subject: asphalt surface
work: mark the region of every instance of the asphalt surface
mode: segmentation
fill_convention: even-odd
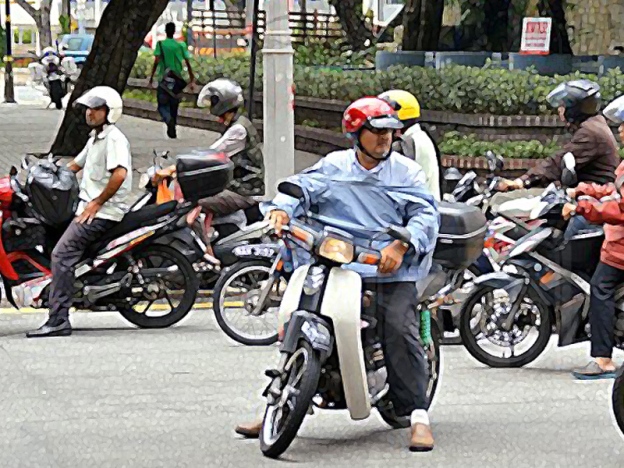
[[[388,430],[375,413],[366,421],[352,422],[345,412],[319,412],[306,420],[298,438],[280,463],[262,457],[258,442],[241,440],[233,432],[233,426],[261,412],[260,392],[266,381],[262,371],[277,361],[276,347],[250,348],[233,343],[220,331],[209,310],[195,310],[184,322],[168,330],[136,330],[115,313],[75,313],[72,318],[76,331],[71,337],[27,340],[22,333],[41,324],[45,315],[0,312],[0,420],[0,466],[7,467],[227,467],[324,465],[342,467],[414,466],[465,467],[615,467],[623,464],[622,440],[611,419],[609,405],[611,381],[580,383],[573,380],[569,371],[587,360],[587,346],[559,350],[551,346],[540,361],[526,368],[514,370],[487,369],[471,360],[461,346],[443,347],[443,371],[439,391],[430,414],[437,445],[431,454],[414,454],[407,451],[409,430]]]

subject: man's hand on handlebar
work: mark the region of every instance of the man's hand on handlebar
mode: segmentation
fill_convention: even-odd
[[[503,192],[509,191],[512,190],[518,190],[523,188],[523,186],[522,182],[518,180],[502,179],[501,179],[498,184],[497,186],[497,190]]]
[[[405,253],[408,251],[401,241],[395,241],[380,251],[382,256],[378,267],[378,271],[383,274],[390,273],[395,273],[401,267]]]
[[[289,223],[290,219],[287,213],[281,210],[273,210],[267,214],[266,219],[270,221],[271,226],[275,231],[276,235],[280,236],[282,232],[283,227]]]

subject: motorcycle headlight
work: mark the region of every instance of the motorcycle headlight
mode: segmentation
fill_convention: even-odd
[[[354,258],[354,244],[346,240],[330,236],[327,236],[322,242],[318,250],[318,254],[323,257],[338,263],[351,263]]]

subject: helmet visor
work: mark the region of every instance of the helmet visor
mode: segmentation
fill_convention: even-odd
[[[83,105],[89,108],[94,109],[103,107],[107,105],[107,101],[103,98],[95,95],[91,95],[87,93],[79,98],[75,101],[74,106],[79,105]]]
[[[372,128],[380,130],[386,129],[389,130],[394,130],[403,129],[404,125],[397,117],[391,116],[382,116],[384,117],[379,117],[368,120],[367,124]]]
[[[612,102],[607,106],[603,112],[604,116],[613,122],[620,124],[624,122],[624,96],[621,96]]]

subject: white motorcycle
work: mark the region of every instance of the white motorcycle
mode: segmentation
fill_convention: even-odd
[[[331,227],[315,227],[314,215],[308,215],[313,219],[309,224],[293,220],[285,230],[285,241],[295,243],[312,254],[312,262],[297,268],[290,279],[280,306],[278,322],[278,335],[281,341],[279,365],[265,373],[272,380],[264,392],[267,404],[260,436],[261,450],[266,457],[277,458],[287,449],[296,436],[305,416],[315,406],[325,409],[348,409],[351,419],[360,420],[370,417],[371,407],[376,407],[384,421],[394,428],[410,427],[409,416],[397,416],[388,395],[389,388],[381,342],[376,332],[376,317],[364,315],[375,302],[374,293],[365,290],[359,273],[341,267],[353,263],[377,265],[381,258],[380,252],[355,245],[353,237],[341,230]],[[429,405],[434,398],[440,372],[439,329],[431,305],[450,291],[435,294],[442,289],[451,288],[462,278],[464,269],[478,258],[483,248],[486,221],[479,209],[457,204],[440,206],[442,222],[434,259],[444,268],[431,274],[417,285],[420,302],[420,338],[427,358],[429,379],[427,398]],[[384,237],[409,242],[410,234],[404,227],[391,227],[379,233]],[[283,193],[302,199],[292,184],[283,183],[277,188]]]

